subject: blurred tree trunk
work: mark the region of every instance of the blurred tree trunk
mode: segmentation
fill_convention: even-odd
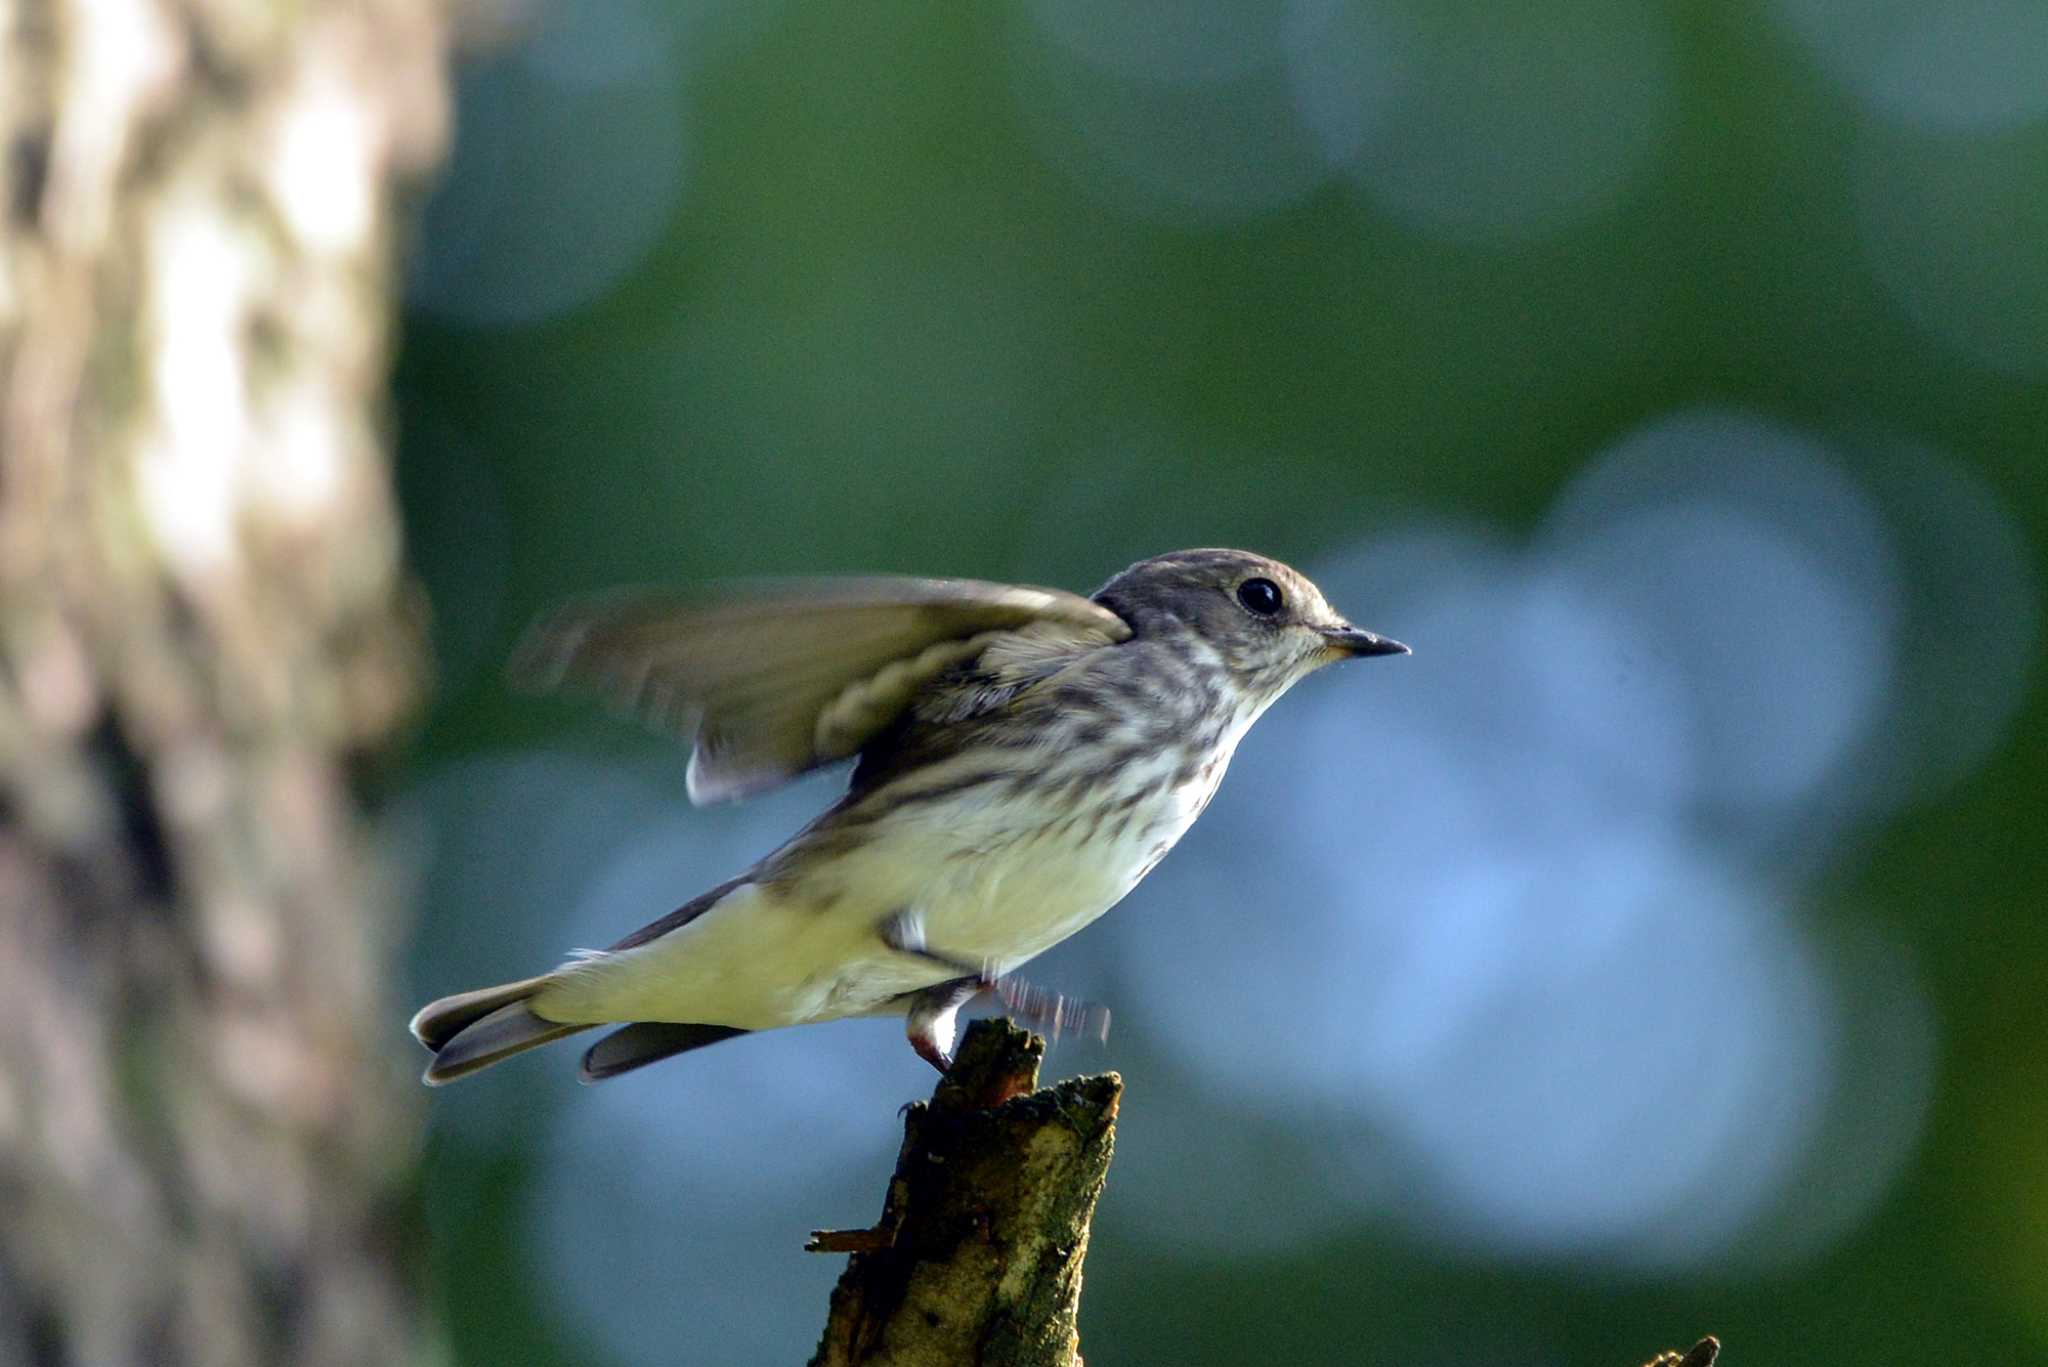
[[[390,345],[394,189],[437,155],[445,124],[441,15],[414,0],[0,0],[0,116],[7,175],[0,222],[0,1004],[0,1363],[396,1363],[417,1347],[415,1308],[394,1248],[416,1120],[384,985],[395,929],[352,805],[349,771],[392,735],[418,690],[418,637],[404,585],[378,410]]]

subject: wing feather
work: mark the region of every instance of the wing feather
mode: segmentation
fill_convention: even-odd
[[[594,694],[659,731],[694,739],[688,782],[692,800],[700,804],[764,791],[816,766],[851,756],[911,706],[923,688],[951,667],[1015,638],[1064,641],[1071,652],[1125,639],[1130,628],[1106,607],[1065,591],[964,580],[877,577],[753,582],[691,596],[639,589],[574,601],[536,624],[514,657],[510,673],[525,688]]]

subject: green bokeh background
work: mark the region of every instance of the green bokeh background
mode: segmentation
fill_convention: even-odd
[[[1934,444],[1986,481],[2038,551],[2048,544],[2048,385],[1985,367],[1922,330],[1884,287],[1859,242],[1852,163],[1871,116],[1753,4],[1655,6],[1670,35],[1671,122],[1614,206],[1537,238],[1465,244],[1404,230],[1337,179],[1286,205],[1221,226],[1134,215],[1044,156],[1018,115],[1009,70],[1014,8],[878,1],[783,6],[688,70],[685,191],[658,241],[622,280],[579,308],[526,326],[480,327],[425,309],[409,314],[396,384],[400,466],[412,558],[434,599],[443,686],[413,758],[416,767],[559,735],[573,714],[506,695],[494,667],[527,616],[568,592],[613,583],[757,573],[898,569],[1090,587],[1136,556],[1185,545],[1242,544],[1303,563],[1422,509],[1524,531],[1593,452],[1677,406],[1724,403],[1821,431],[1879,429]],[[1884,822],[1832,866],[1818,897],[1910,944],[1939,1018],[1937,1087],[1917,1156],[1868,1221],[1812,1262],[1645,1279],[1587,1265],[1461,1257],[1376,1227],[1272,1256],[1179,1256],[1118,1227],[1114,1171],[1083,1300],[1084,1351],[1097,1363],[1629,1363],[1713,1330],[1735,1364],[2048,1363],[2048,840],[2048,701],[2037,687],[1989,762],[1943,799]],[[426,1252],[458,1363],[609,1363],[550,1317],[511,1224],[535,1167],[516,1147],[484,1157],[435,1141],[422,1198],[444,1211]],[[2041,287],[2047,266],[2048,120],[1999,134],[2003,218]],[[687,1343],[673,1362],[724,1362],[715,1343]],[[822,1325],[820,1294],[789,1305],[793,1319]],[[691,1295],[652,1276],[638,1295]],[[624,743],[586,721],[587,744]]]

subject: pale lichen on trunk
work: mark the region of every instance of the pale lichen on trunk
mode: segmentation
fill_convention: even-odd
[[[127,1363],[384,1362],[406,1357],[418,1331],[394,1238],[415,1113],[390,1044],[387,966],[397,932],[353,806],[350,770],[392,737],[420,689],[417,617],[402,581],[381,409],[393,318],[394,198],[438,153],[445,127],[444,38],[437,8],[398,0],[0,0],[0,121],[8,175],[0,233],[0,820],[0,996],[10,1015],[0,1049],[0,1361]]]

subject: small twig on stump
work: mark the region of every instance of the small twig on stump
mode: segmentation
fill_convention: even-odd
[[[915,1103],[906,1110],[905,1137],[879,1223],[871,1230],[817,1232],[811,1250],[853,1253],[831,1299],[828,1322],[811,1367],[888,1363],[895,1367],[1079,1367],[1077,1310],[1090,1221],[1110,1163],[1121,1084],[1115,1073],[1070,1080],[1034,1091],[1045,1042],[1003,1020],[981,1020],[968,1027],[952,1070],[941,1080],[930,1103]]]

